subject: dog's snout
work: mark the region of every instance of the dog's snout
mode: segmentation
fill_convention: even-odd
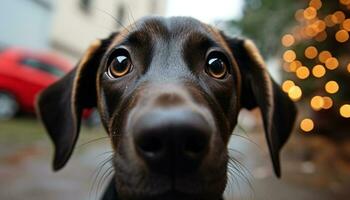
[[[209,142],[212,130],[208,123],[202,115],[191,110],[177,109],[158,109],[144,114],[135,122],[134,131],[134,143],[139,157],[141,157],[150,169],[155,172],[168,174],[175,173],[185,173],[196,170],[207,153],[209,148]]]

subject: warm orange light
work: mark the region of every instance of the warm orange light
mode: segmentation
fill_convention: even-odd
[[[323,65],[317,65],[313,67],[312,72],[312,73],[315,77],[320,78],[324,76],[326,72],[326,71]]]
[[[305,31],[304,29],[306,35],[310,37],[313,37],[317,35],[318,33],[312,25],[307,25],[309,26],[305,27]]]
[[[340,111],[340,115],[345,118],[350,118],[350,106],[349,104],[345,104],[343,105],[342,105],[339,111]]]
[[[289,92],[287,91],[291,90],[289,89],[295,85],[295,83],[294,82],[290,80],[287,80],[283,82],[282,86],[282,90],[287,93]]]
[[[308,68],[304,66],[300,67],[296,70],[296,76],[300,79],[305,79],[309,76],[310,72]]]
[[[347,70],[350,74],[350,62],[347,66]]]
[[[300,61],[296,60],[294,60],[294,61],[290,63],[289,67],[289,71],[291,72],[295,72],[297,68],[301,67],[302,65],[302,63]]]
[[[294,101],[298,101],[301,97],[302,95],[302,91],[300,87],[295,85],[296,86],[293,86],[289,89],[288,94],[288,95],[290,98],[291,99]]]
[[[324,41],[327,37],[327,35],[326,31],[321,31],[323,32],[318,33],[315,38],[316,41],[320,42]]]
[[[342,43],[347,41],[349,39],[349,35],[347,31],[345,30],[339,30],[335,35],[337,41]]]
[[[323,98],[323,107],[321,108],[325,109],[329,109],[333,106],[333,102],[332,98],[326,96],[324,97]]]
[[[325,22],[327,27],[331,27],[335,25],[335,24],[332,19],[332,15],[327,15],[324,19]]]
[[[324,104],[324,101],[322,97],[320,96],[315,96],[311,99],[310,104],[313,110],[317,110],[315,111],[321,110]]]
[[[288,47],[292,46],[293,45],[295,41],[294,37],[290,34],[287,34],[283,36],[281,41],[283,46]]]
[[[312,8],[313,7],[318,10],[319,9],[322,7],[322,3],[321,0],[311,0],[309,4]]]
[[[331,18],[333,22],[337,24],[341,23],[345,20],[345,16],[344,12],[340,11],[336,11],[332,16],[332,18]]]
[[[339,65],[339,63],[337,59],[333,57],[329,58],[328,58],[325,63],[326,67],[331,70],[332,70],[336,69]]]
[[[343,27],[346,31],[350,31],[350,19],[345,19],[347,20],[343,21],[342,25]]]
[[[325,63],[327,60],[328,59],[332,57],[331,53],[328,51],[323,51],[319,54],[319,58],[320,62]]]
[[[306,48],[304,53],[306,58],[312,59],[316,57],[317,57],[318,51],[314,46],[310,46]]]
[[[307,118],[306,118],[302,120],[300,124],[300,128],[305,132],[309,132],[313,130],[314,128],[314,123],[311,119]]]
[[[333,81],[330,81],[326,83],[325,88],[326,92],[331,93],[329,94],[334,94],[334,93],[338,92],[339,88],[339,86],[337,82]]]
[[[349,5],[350,4],[350,0],[339,0],[340,3],[344,5]]]
[[[296,55],[294,51],[292,50],[287,50],[283,55],[283,59],[287,62],[291,62],[295,60],[296,59]]]
[[[315,18],[317,14],[317,10],[313,7],[309,7],[305,9],[303,13],[305,19],[306,19],[310,20]]]
[[[315,24],[315,29],[319,32],[324,31],[326,27],[326,23],[325,22],[321,20],[317,20],[314,24]]]
[[[303,21],[304,19],[304,10],[302,9],[300,9],[295,12],[295,17],[297,21]]]

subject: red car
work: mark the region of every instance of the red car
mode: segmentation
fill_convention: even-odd
[[[0,50],[0,119],[8,119],[13,117],[18,112],[34,113],[35,97],[39,92],[53,83],[73,68],[73,66],[65,60],[52,54],[35,53],[18,48],[7,48]],[[84,117],[87,118],[90,112],[84,113]]]

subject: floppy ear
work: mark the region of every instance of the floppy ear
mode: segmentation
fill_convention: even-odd
[[[294,104],[270,76],[267,71],[263,59],[258,50],[252,41],[246,39],[232,38],[228,38],[227,41],[235,59],[239,67],[242,79],[241,94],[241,107],[251,109],[258,107],[260,108],[263,120],[264,128],[269,149],[275,173],[277,177],[280,177],[280,169],[279,152],[287,140],[293,128],[296,116],[296,108]]]
[[[36,106],[37,112],[41,119],[48,133],[54,144],[55,149],[54,156],[53,168],[55,171],[61,169],[66,164],[72,153],[79,134],[82,113],[84,108],[91,108],[96,106],[96,81],[97,71],[106,46],[108,45],[109,39],[105,40],[98,40],[90,46],[76,67],[61,79],[46,89],[38,96]]]

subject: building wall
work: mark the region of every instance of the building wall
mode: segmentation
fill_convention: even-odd
[[[98,38],[103,38],[107,36],[112,32],[118,30],[121,26],[116,20],[116,19],[125,26],[134,21],[144,16],[155,14],[156,15],[163,15],[165,11],[165,6],[166,0],[85,0],[60,0],[56,2],[54,11],[53,26],[51,30],[51,45],[54,50],[68,57],[73,61],[75,61],[80,57],[91,42]],[[83,6],[85,2],[90,2],[89,6]]]
[[[19,46],[39,50],[48,49],[49,47],[50,28],[52,16],[52,0],[1,0],[0,9],[0,45]]]

